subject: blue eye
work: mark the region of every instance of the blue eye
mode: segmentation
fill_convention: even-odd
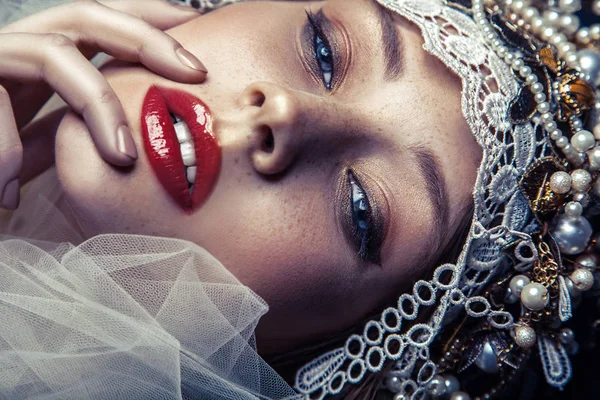
[[[332,86],[333,69],[333,59],[332,52],[329,46],[317,31],[314,37],[314,42],[313,44],[315,53],[315,57],[320,69],[325,87],[330,90]]]
[[[367,245],[369,237],[368,233],[369,229],[368,217],[368,213],[370,210],[369,200],[364,190],[360,185],[354,175],[350,172],[348,176],[351,188],[351,209],[352,219],[355,226],[355,232],[359,245],[359,254],[363,259],[368,257],[368,253]]]

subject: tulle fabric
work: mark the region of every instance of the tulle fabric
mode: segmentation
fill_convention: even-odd
[[[84,241],[66,217],[55,207],[61,196],[54,171],[49,171],[27,190],[20,208],[0,224],[0,399],[292,399],[298,396],[258,355],[255,348],[254,331],[259,319],[268,309],[266,303],[248,288],[242,285],[210,254],[193,243],[175,239],[113,234],[103,235]]]

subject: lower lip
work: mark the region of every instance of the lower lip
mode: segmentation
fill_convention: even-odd
[[[142,125],[144,146],[154,173],[171,198],[187,213],[193,212],[208,199],[218,179],[221,163],[221,150],[212,132],[212,115],[207,106],[199,99],[183,91],[152,86],[148,91],[145,97],[142,110]],[[194,142],[197,172],[192,194],[189,189],[179,144],[169,112],[177,115],[187,124]]]

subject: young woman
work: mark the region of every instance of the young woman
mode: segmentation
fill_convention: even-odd
[[[560,63],[572,53],[547,50],[523,22],[519,33],[509,33],[527,7],[489,8],[478,2],[330,0],[321,2],[251,2],[237,4],[200,17],[160,2],[78,2],[50,9],[9,24],[0,31],[4,49],[0,72],[5,81],[2,205],[17,211],[5,214],[3,271],[5,312],[10,328],[0,334],[7,375],[2,391],[8,398],[50,394],[58,397],[291,398],[295,396],[372,396],[383,379],[396,397],[492,395],[531,357],[532,339],[539,335],[540,353],[551,352],[564,365],[564,350],[548,332],[555,316],[565,321],[569,283],[587,290],[593,265],[555,255],[582,254],[590,244],[591,229],[580,208],[593,209],[587,197],[596,161],[593,137],[580,137],[594,100],[576,98],[578,93],[594,97],[588,77]],[[53,90],[70,106],[28,122]],[[98,72],[86,59],[100,50],[116,57]],[[476,364],[488,377],[488,384],[471,383]],[[552,258],[557,276],[552,281],[541,257]],[[287,385],[253,350],[257,350],[294,388]],[[547,379],[557,387],[566,384],[564,375]],[[512,312],[516,301],[530,312]],[[565,163],[550,158],[555,147]],[[571,5],[560,12],[573,19]],[[456,360],[460,348],[468,360]],[[557,95],[548,86],[555,80]]]

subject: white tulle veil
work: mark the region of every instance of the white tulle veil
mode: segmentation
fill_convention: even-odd
[[[131,235],[105,234],[84,241],[55,205],[61,196],[55,173],[51,169],[29,187],[18,210],[4,220],[0,237],[0,399],[155,399],[295,399],[294,392],[255,351],[254,330],[260,318],[268,309],[267,304],[248,288],[242,285],[210,254],[195,244],[181,240]]]

